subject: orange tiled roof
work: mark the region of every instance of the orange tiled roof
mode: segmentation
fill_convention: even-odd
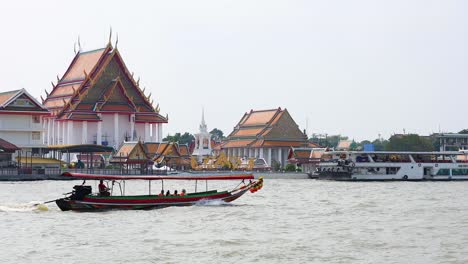
[[[81,52],[77,54],[77,56],[61,80],[66,81],[81,79],[85,79],[85,70],[88,75],[96,65],[100,58],[103,56],[103,52],[107,49],[103,48],[101,49],[85,52]]]
[[[242,125],[263,125],[269,123],[276,114],[277,112],[282,110],[275,109],[273,110],[255,111],[251,111],[246,118],[242,123]]]
[[[143,114],[136,114],[135,117],[135,121],[138,122],[167,122],[167,120],[165,120],[165,118],[158,114],[145,115]]]
[[[162,143],[152,142],[145,142],[144,145],[149,156],[154,156],[156,154],[160,144]]]
[[[263,146],[268,147],[300,147],[304,146],[304,142],[292,141],[264,141]]]
[[[244,129],[240,129],[233,134],[233,136],[255,136],[261,132],[264,128],[262,126],[262,128]]]
[[[181,156],[189,156],[189,150],[187,145],[179,145],[179,152]]]
[[[0,93],[0,106],[2,105],[15,95],[21,90],[13,90],[15,91],[11,91]]]
[[[225,148],[240,147],[246,147],[254,141],[255,140],[234,140],[226,143],[221,147]]]
[[[131,152],[135,147],[138,143],[136,142],[125,142],[120,148],[116,155],[113,156],[117,158],[120,157],[127,157],[129,156]]]
[[[65,85],[57,86],[56,89],[54,89],[50,95],[51,96],[58,96],[73,95],[74,91],[73,89],[79,88],[77,87],[80,85],[74,84],[68,84],[70,85]]]
[[[311,154],[312,149],[307,149],[309,150],[303,149],[297,149],[299,150],[294,150],[294,156],[297,158],[308,158],[312,155]]]

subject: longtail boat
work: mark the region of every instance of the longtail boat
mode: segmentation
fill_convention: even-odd
[[[166,176],[144,175],[133,176],[111,175],[106,175],[75,173],[66,172],[62,175],[84,180],[83,185],[75,185],[70,195],[66,197],[55,200],[58,207],[63,211],[92,211],[117,209],[140,210],[169,207],[170,206],[188,206],[207,201],[215,201],[232,202],[247,192],[255,192],[263,187],[263,177],[255,181],[252,174],[209,175],[192,176],[170,175]],[[241,180],[241,183],[231,190],[220,191],[216,190],[208,190],[201,192],[197,192],[195,186],[195,192],[181,195],[173,195],[151,194],[151,181],[161,181],[164,187],[164,180],[194,180],[197,186],[197,181],[232,180]],[[145,195],[125,195],[125,187],[122,189],[121,183],[128,180],[147,180],[149,183],[149,193]],[[112,183],[112,189],[108,192],[93,192],[91,185],[85,185],[86,180],[100,180]],[[119,188],[113,188],[116,182]],[[120,190],[119,195],[114,193]],[[250,180],[246,184],[245,180]]]

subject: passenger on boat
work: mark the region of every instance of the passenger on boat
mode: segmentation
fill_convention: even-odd
[[[180,194],[180,196],[185,196],[186,194],[186,190],[184,189],[183,188]]]
[[[166,196],[171,196],[170,191],[169,189],[166,193]]]
[[[107,187],[103,182],[103,180],[100,180],[100,182],[98,186],[99,190],[100,197],[101,196],[110,196],[109,188],[107,188]]]
[[[164,196],[164,190],[161,190],[160,194],[157,196]]]
[[[176,189],[174,192],[174,196],[178,196],[178,191]]]

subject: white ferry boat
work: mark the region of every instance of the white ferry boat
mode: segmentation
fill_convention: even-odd
[[[468,180],[468,152],[464,151],[452,152],[423,152],[379,151],[366,152],[342,151],[330,151],[323,154],[317,168],[318,179],[343,180]]]

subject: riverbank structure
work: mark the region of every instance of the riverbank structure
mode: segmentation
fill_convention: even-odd
[[[221,150],[225,152],[228,157],[253,158],[265,159],[268,164],[272,167],[278,166],[281,167],[286,166],[289,149],[292,147],[304,147],[308,146],[308,138],[300,129],[289,113],[286,109],[276,108],[278,109],[260,110],[252,110],[244,114],[227,138],[226,142],[221,146]]]
[[[50,112],[40,103],[24,89],[16,90],[0,93],[0,138],[1,138],[19,147],[24,154],[38,156],[43,154],[44,150],[47,146],[43,142],[43,137],[44,133],[43,128],[43,118],[47,118],[50,116]]]
[[[58,78],[58,83],[53,86],[52,91],[46,93],[46,97],[43,101],[44,105],[51,111],[52,115],[45,119],[44,127],[47,132],[42,143],[47,145],[92,144],[111,146],[118,150],[124,141],[162,141],[163,125],[168,122],[168,117],[161,116],[159,106],[154,106],[150,94],[145,96],[145,89],[140,89],[139,80],[135,80],[133,75],[127,68],[117,48],[112,46],[110,42],[103,48],[84,52],[78,51],[62,78]]]

